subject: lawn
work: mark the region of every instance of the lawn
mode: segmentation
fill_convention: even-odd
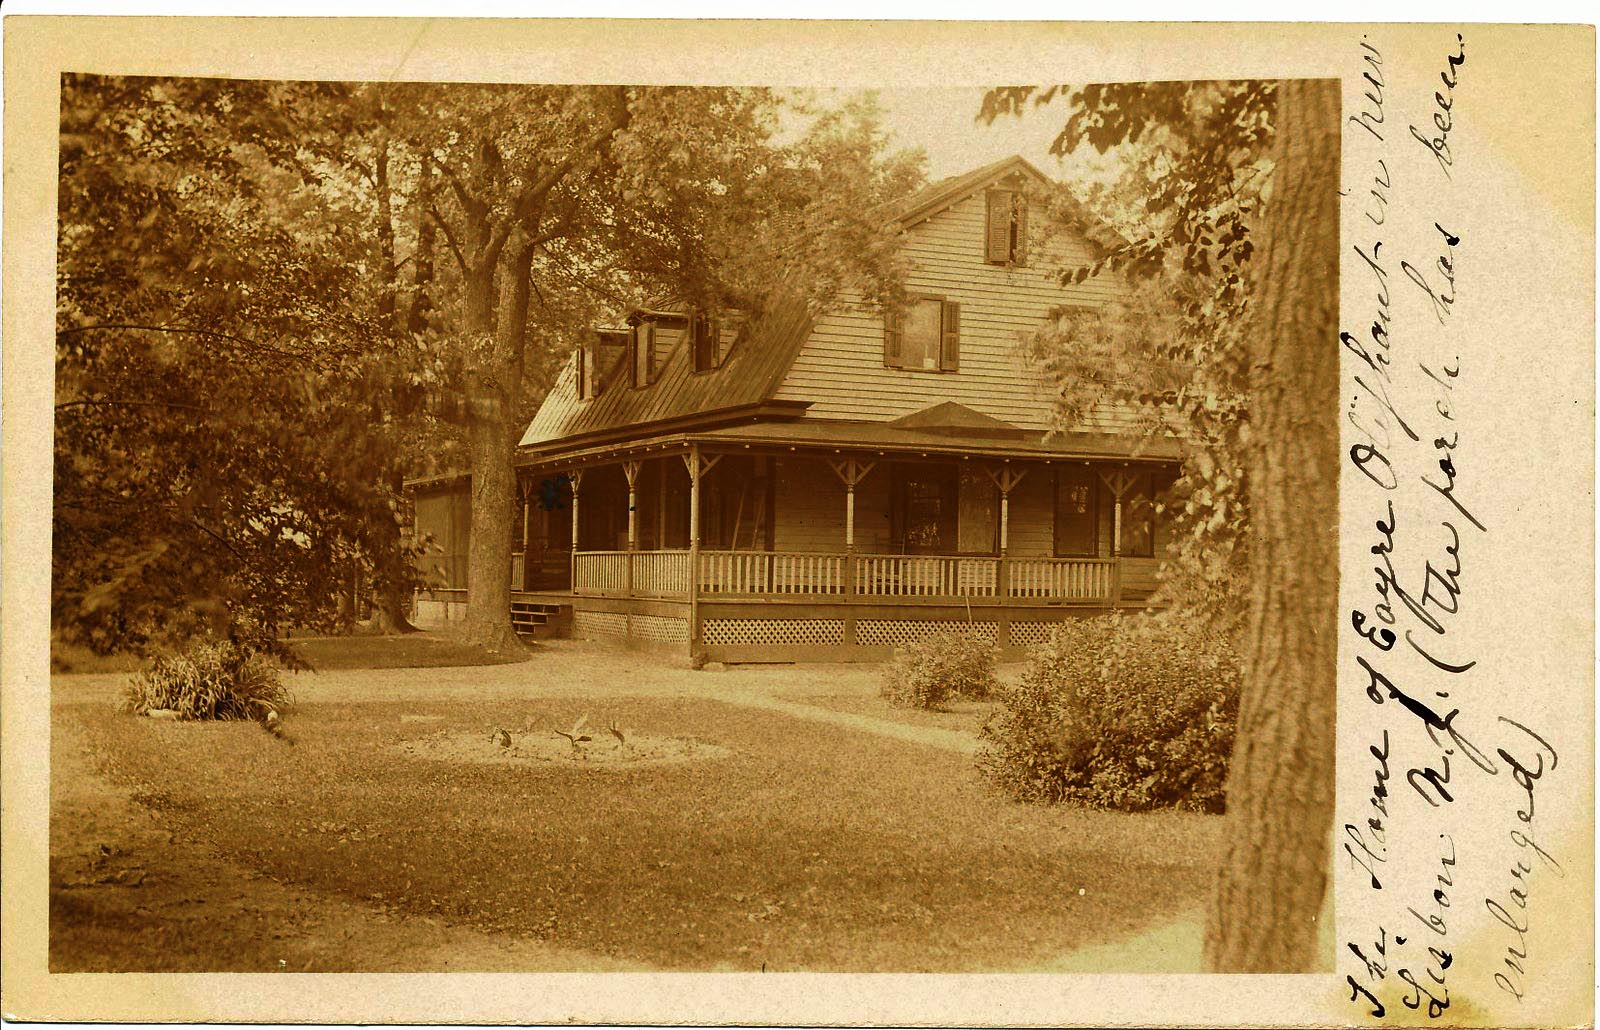
[[[317,670],[462,667],[514,663],[527,660],[528,653],[496,654],[439,633],[419,632],[400,635],[361,634],[293,638],[286,641],[293,651]],[[144,664],[144,658],[128,653],[97,655],[85,648],[60,641],[51,641],[52,670],[57,673],[83,674],[133,672]]]
[[[296,638],[288,642],[295,652],[317,670],[462,667],[523,662],[529,657],[526,649],[508,654],[497,654],[444,635],[421,632],[401,635],[356,635],[329,637]]]
[[[298,709],[288,723],[298,745],[290,748],[248,724],[174,724],[114,715],[93,704],[58,709],[100,756],[114,756],[109,771],[181,834],[203,841],[251,873],[315,892],[458,926],[670,969],[882,971],[976,971],[1037,969],[1076,947],[1115,940],[1202,902],[1219,840],[1216,819],[1181,814],[1123,815],[1014,805],[985,792],[967,755],[710,700],[632,698],[601,702],[560,701],[315,704]],[[449,729],[489,735],[492,726],[523,726],[531,716],[562,725],[586,711],[592,725],[698,740],[728,749],[724,756],[648,768],[446,763],[408,756],[400,745]]]
[[[938,710],[896,706],[876,694],[851,693],[807,696],[794,698],[800,702],[834,711],[894,721],[910,725],[977,733],[980,728],[1000,707],[997,701],[951,701]]]

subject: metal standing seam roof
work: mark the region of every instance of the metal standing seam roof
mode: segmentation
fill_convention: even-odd
[[[652,424],[760,405],[771,398],[811,333],[813,320],[799,291],[781,289],[763,312],[748,323],[718,369],[695,373],[686,338],[666,358],[656,381],[642,388],[631,387],[624,359],[622,375],[612,375],[600,395],[587,401],[578,399],[575,360],[569,360],[519,442],[520,450],[537,452],[583,448],[584,439],[637,427],[641,436],[650,434]],[[1012,156],[927,186],[885,211],[885,219],[907,227],[934,215],[989,183],[1019,173],[1046,184],[1052,181],[1021,156]],[[1085,222],[1085,227],[1102,235],[1109,230]]]

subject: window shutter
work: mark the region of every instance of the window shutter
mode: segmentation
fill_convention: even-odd
[[[957,371],[959,367],[960,325],[960,302],[946,301],[943,303],[942,320],[942,331],[939,368],[946,371]]]
[[[590,398],[590,386],[586,375],[587,369],[587,346],[579,346],[575,353],[575,371],[576,391],[580,400]]]
[[[901,312],[894,310],[886,310],[884,336],[885,341],[884,362],[886,366],[899,367],[903,366],[902,347],[903,333]]]
[[[1013,192],[1006,190],[992,190],[987,193],[986,261],[990,263],[1008,263],[1011,259],[1010,245]]]
[[[1018,193],[1015,198],[1015,206],[1016,242],[1013,260],[1016,265],[1025,265],[1027,260],[1028,246],[1028,203],[1025,195]]]

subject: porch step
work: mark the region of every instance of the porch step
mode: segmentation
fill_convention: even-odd
[[[514,630],[521,636],[532,638],[562,638],[570,636],[572,621],[572,606],[514,600],[511,604],[511,619]]]

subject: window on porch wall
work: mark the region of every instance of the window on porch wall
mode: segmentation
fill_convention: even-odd
[[[1095,557],[1099,550],[1099,522],[1098,518],[1100,486],[1097,473],[1088,466],[1058,469],[1056,476],[1055,527],[1055,555],[1061,557]]]

